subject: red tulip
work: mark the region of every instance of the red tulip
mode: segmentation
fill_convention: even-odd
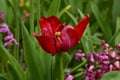
[[[49,18],[43,17],[39,20],[41,31],[41,36],[37,36],[39,35],[34,32],[33,34],[37,39],[39,42],[39,43],[44,50],[49,53],[54,55],[55,54],[58,52],[63,52],[67,51],[73,47],[78,43],[81,38],[86,27],[88,23],[89,19],[89,15],[86,16],[81,20],[80,21],[77,25],[75,29],[70,25],[64,26],[59,19],[56,18],[58,17],[53,16],[47,17]]]

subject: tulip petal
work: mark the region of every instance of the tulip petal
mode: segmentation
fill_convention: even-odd
[[[54,42],[49,38],[45,36],[39,36],[35,33],[32,34],[37,38],[37,39],[39,42],[39,43],[44,50],[50,54],[54,54],[52,55],[56,54],[56,50],[54,44]]]
[[[60,20],[56,17],[55,16],[51,16],[49,17],[48,18],[48,19],[50,22],[53,29],[54,33],[58,31],[61,31],[64,27],[64,26]]]
[[[84,32],[84,31],[86,28],[89,21],[90,16],[88,15],[86,16],[82,19],[80,21],[76,27],[76,29],[79,35],[79,40],[81,38]]]
[[[52,39],[54,35],[53,32],[51,25],[47,18],[43,17],[42,17],[39,21],[41,29],[41,32],[43,36],[46,36]]]
[[[72,26],[68,25],[65,27],[64,28],[61,33],[60,38],[61,39],[57,40],[56,45],[58,51],[67,51],[68,50],[77,44],[79,40],[78,35],[76,31],[77,30],[74,30]]]

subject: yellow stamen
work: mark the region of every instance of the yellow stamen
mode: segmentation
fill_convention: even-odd
[[[54,34],[58,37],[60,37],[61,32],[57,32]]]

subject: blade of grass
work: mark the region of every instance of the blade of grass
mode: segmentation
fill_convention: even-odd
[[[120,43],[120,30],[119,32],[120,28],[120,16],[117,17],[116,26],[116,32],[118,32],[118,34],[115,38],[115,44],[116,44]]]
[[[34,0],[30,0],[30,32],[31,36],[34,31]]]
[[[39,54],[34,45],[32,39],[29,34],[23,23],[21,21],[22,30],[23,44],[24,53],[25,61],[27,65],[28,69],[30,73],[29,72],[30,76],[30,80],[44,80],[45,76],[44,72],[45,70],[43,63],[42,58]]]
[[[120,0],[114,0],[113,9],[112,13],[113,17],[113,19],[115,22],[117,17],[120,13],[120,5],[119,7]]]
[[[84,40],[81,40],[83,47],[85,52],[92,51],[94,51],[92,40],[93,39],[90,39],[92,35],[91,36],[91,31],[89,25],[88,25],[87,30],[86,28],[85,33],[84,37],[86,38],[81,38]],[[78,12],[81,18],[82,17],[83,18],[85,16],[79,8],[78,11]],[[85,42],[86,40],[86,44]]]
[[[37,33],[40,34],[40,33],[39,20],[41,15],[40,10],[41,12],[40,8],[40,4],[41,6],[40,1],[42,0],[37,0]]]
[[[25,75],[23,70],[22,69],[22,68],[16,60],[4,47],[0,46],[0,57],[2,58],[3,62],[7,64],[9,62],[12,66],[12,67],[14,70],[14,74],[10,76],[13,78],[16,76],[14,76],[16,73],[17,77],[17,80],[25,80]],[[11,75],[13,73],[8,69]]]
[[[71,5],[67,5],[66,7],[59,12],[58,17],[59,18],[67,11],[71,8]]]
[[[14,33],[15,36],[15,38],[18,42],[19,41],[20,29],[18,18],[18,16],[21,16],[17,14],[19,13],[19,9],[18,5],[19,1],[15,0],[14,0],[14,4],[15,12],[15,30],[14,28],[15,35]],[[20,46],[16,45],[14,47],[14,55],[17,60],[18,60],[19,56],[19,47]]]
[[[5,76],[1,74],[0,75],[0,80],[7,80]]]
[[[106,41],[110,41],[109,40],[112,36],[111,29],[109,25],[107,23],[102,15],[98,9],[98,8],[95,3],[94,4],[91,0],[90,4],[92,11],[95,17],[99,24],[101,29],[105,36],[106,37],[104,37]]]
[[[78,21],[77,20],[70,12],[66,11],[65,13],[72,19],[75,25],[77,25]]]
[[[53,0],[46,15],[47,16],[53,15],[57,16],[60,6],[61,0]]]

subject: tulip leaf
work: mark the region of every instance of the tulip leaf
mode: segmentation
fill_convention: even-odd
[[[107,23],[102,15],[98,9],[98,8],[95,3],[91,2],[90,6],[91,5],[92,12],[93,12],[95,17],[99,24],[101,29],[103,32],[105,36],[106,37],[104,37],[106,41],[110,41],[109,40],[112,36],[111,29],[109,25]]]
[[[34,0],[30,0],[30,33],[31,35],[34,30]]]
[[[120,71],[112,71],[110,72],[109,72],[103,75],[101,79],[99,80],[120,80]]]
[[[34,44],[33,43],[32,39],[29,34],[23,23],[21,23],[22,25],[22,31],[23,43],[23,47],[24,51],[25,61],[29,71],[28,72],[30,73],[27,73],[31,75],[30,76],[29,80],[44,80],[44,76],[45,78],[44,74],[45,75],[44,73],[45,69],[43,64],[42,57],[41,57],[36,49]]]
[[[0,80],[7,80],[5,76],[1,74],[0,75]]]
[[[73,16],[74,15],[69,12],[67,10],[66,13],[73,21],[76,26],[78,22],[77,23],[77,19]]]
[[[119,33],[118,35],[117,33],[117,36],[115,38],[115,44],[116,44],[120,43],[120,34],[119,30],[120,28],[120,16],[117,17],[116,26],[116,32],[119,32]]]
[[[58,15],[58,19],[59,18],[67,11],[71,8],[71,5],[68,5],[60,11]]]
[[[2,59],[4,63],[8,64],[8,62],[11,66],[12,70],[9,68],[7,69],[9,73],[8,75],[11,76],[12,80],[17,80],[15,79],[20,80],[25,80],[25,77],[24,72],[19,64],[16,60],[5,48],[1,46],[0,49],[0,56]],[[14,69],[14,74],[13,72]],[[15,75],[16,75],[16,76],[15,77]]]
[[[120,13],[120,5],[119,7],[120,0],[114,0],[113,8],[112,12],[113,10],[112,14],[113,12],[113,18],[115,21],[117,17]]]
[[[61,0],[53,0],[46,15],[47,16],[53,15],[57,15],[58,13],[58,11],[60,7]]]
[[[91,36],[90,38],[92,43],[98,45],[100,45],[101,38],[100,40],[99,38],[95,36]]]
[[[8,61],[7,63],[7,67],[10,80],[18,80],[18,77],[20,76],[17,75],[13,65]],[[21,80],[20,78],[19,80]],[[14,77],[13,78],[13,76],[14,76]]]

